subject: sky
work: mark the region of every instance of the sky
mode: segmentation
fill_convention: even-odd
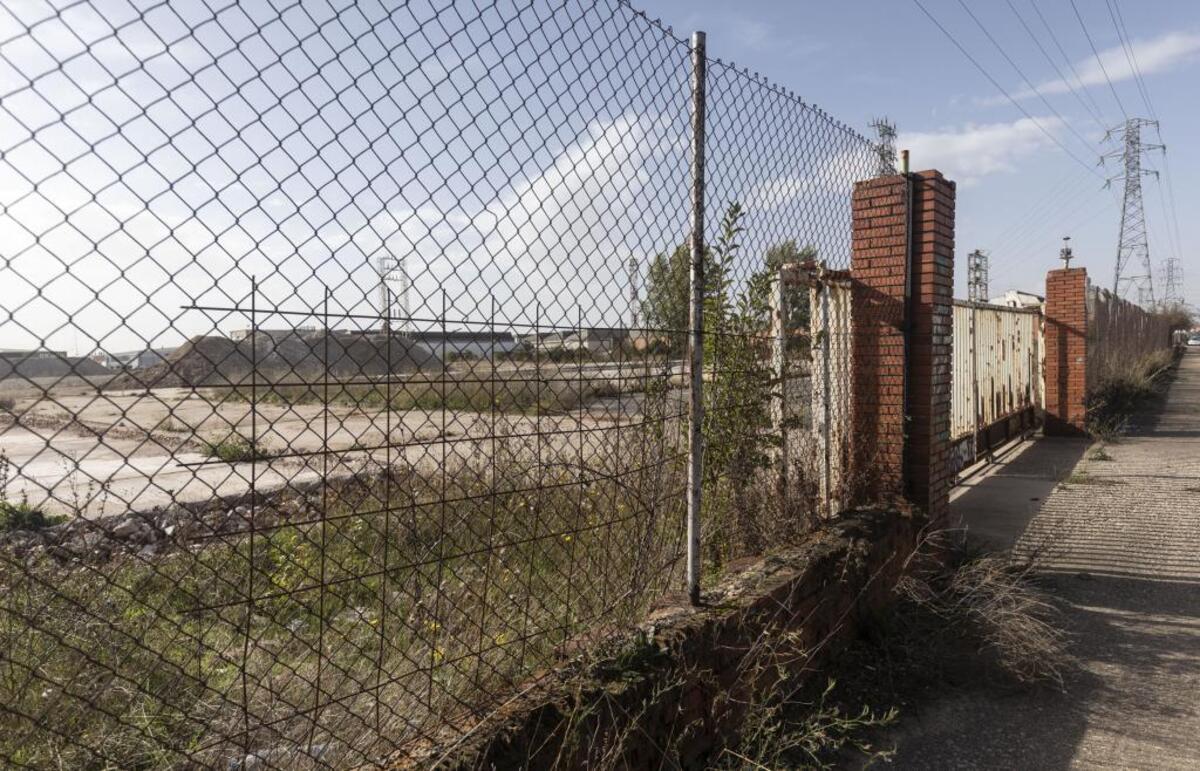
[[[1200,147],[1193,141],[1200,118],[1200,4],[1190,0],[1084,0],[1064,0],[921,0],[921,4],[999,85],[992,84],[912,0],[861,0],[844,4],[808,0],[643,0],[640,6],[684,36],[697,28],[706,32],[709,54],[755,70],[866,133],[876,117],[886,117],[898,125],[898,147],[910,149],[914,169],[937,168],[958,182],[956,296],[965,296],[966,253],[977,248],[990,253],[990,288],[993,295],[1014,288],[1038,290],[1047,269],[1057,266],[1062,237],[1070,234],[1076,265],[1087,266],[1092,282],[1111,287],[1120,227],[1121,180],[1105,190],[1104,179],[1121,171],[1116,161],[1098,167],[1099,157],[1117,146],[1103,141],[1105,130],[1131,117],[1152,117],[1117,31],[1120,23],[1162,135],[1147,130],[1142,141],[1166,144],[1166,165],[1161,152],[1148,153],[1145,166],[1171,175],[1142,180],[1151,262],[1156,273],[1162,260],[1177,256],[1185,276],[1186,300],[1200,304],[1200,224],[1194,214],[1200,202]]]
[[[1103,188],[1104,129],[1129,116],[1156,115],[1168,154],[1149,154],[1146,165],[1171,174],[1144,180],[1151,259],[1179,256],[1185,272],[1200,233],[1194,220],[1200,153],[1184,144],[1200,111],[1194,85],[1200,65],[1200,3],[1097,0],[1072,0],[920,1],[995,81],[991,83],[911,0],[845,3],[598,0],[594,3],[299,0],[53,0],[9,0],[0,9],[0,283],[5,293],[0,349],[45,346],[77,353],[130,350],[249,326],[377,326],[380,312],[379,259],[405,259],[411,279],[407,305],[393,301],[390,312],[413,317],[413,326],[545,328],[629,324],[651,260],[684,244],[690,211],[688,32],[708,32],[709,78],[707,239],[715,244],[724,224],[737,229],[729,277],[735,287],[761,267],[768,248],[793,240],[836,268],[848,261],[848,196],[854,182],[876,173],[869,122],[882,115],[896,123],[916,169],[937,168],[958,182],[958,295],[965,296],[965,253],[977,247],[991,253],[990,290],[1038,289],[1066,234],[1096,283],[1110,284],[1118,233],[1120,188]],[[1200,267],[1187,298],[1200,300]],[[734,202],[742,207],[736,221],[722,222]]]

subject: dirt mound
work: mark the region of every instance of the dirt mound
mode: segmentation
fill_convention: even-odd
[[[56,353],[39,352],[35,354],[6,354],[0,358],[0,379],[15,378],[37,378],[67,376],[95,377],[111,374],[110,370],[89,358],[64,356]]]
[[[261,383],[310,382],[326,377],[376,376],[440,367],[440,361],[426,346],[397,335],[308,332],[258,332],[239,341],[217,336],[194,337],[178,349],[164,362],[145,369],[126,372],[113,380],[107,387],[113,389],[239,385],[249,384],[254,379]]]

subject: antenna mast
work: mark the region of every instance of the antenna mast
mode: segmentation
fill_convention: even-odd
[[[967,278],[968,300],[975,302],[987,302],[989,294],[989,254],[983,250],[977,249],[968,254],[968,267]]]
[[[897,133],[895,124],[886,118],[878,118],[868,124],[877,131],[878,141],[876,148],[878,159],[877,176],[888,176],[896,173],[896,143]]]

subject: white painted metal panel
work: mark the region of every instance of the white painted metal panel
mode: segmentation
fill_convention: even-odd
[[[953,311],[953,346],[951,440],[961,439],[1028,408],[1040,407],[1041,401],[1041,317],[1037,311],[956,301]]]

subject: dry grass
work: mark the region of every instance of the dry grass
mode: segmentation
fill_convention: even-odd
[[[495,365],[486,361],[460,362],[442,372],[413,374],[366,384],[361,379],[317,385],[303,384],[262,384],[252,391],[247,385],[231,389],[219,399],[283,406],[326,403],[367,410],[442,410],[520,414],[553,414],[578,409],[597,399],[641,394],[654,379],[650,366],[662,368],[662,361],[646,359],[613,361],[612,366],[620,369],[620,378],[584,372],[573,366],[525,363],[517,367]],[[579,366],[605,363],[586,361]]]
[[[742,704],[746,717],[735,743],[722,749],[712,767],[720,769],[834,768],[843,753],[851,752],[861,761],[887,760],[892,754],[889,749],[875,746],[868,735],[895,722],[899,713],[893,706],[877,710],[863,703],[850,707],[839,691],[836,678],[817,678],[809,663],[815,652],[803,646],[801,631],[776,629],[758,637],[742,663],[739,680],[748,683],[771,683],[771,687],[751,694],[752,703]]]
[[[0,758],[35,767],[175,768],[239,764],[246,752],[266,753],[277,768],[367,764],[463,715],[465,703],[479,705],[558,657],[571,637],[593,624],[627,624],[677,580],[682,541],[682,467],[667,436],[623,432],[620,453],[607,452],[585,467],[516,442],[498,447],[500,458],[481,453],[445,475],[397,467],[313,490],[299,503],[253,525],[248,518],[236,531],[200,541],[178,542],[156,557],[122,556],[100,563],[63,564],[46,556],[24,559],[0,552],[0,702]]]
[[[930,535],[915,554],[910,569],[898,586],[905,607],[929,614],[938,621],[938,634],[956,636],[973,644],[999,667],[1000,671],[1020,682],[1053,681],[1061,686],[1064,674],[1073,664],[1068,637],[1062,629],[1060,611],[1033,578],[1037,561],[1015,562],[1009,555],[982,551],[947,532]]]
[[[1088,365],[1096,367],[1096,375],[1088,377],[1092,382],[1085,400],[1088,430],[1094,436],[1106,441],[1112,441],[1125,431],[1132,416],[1159,392],[1161,375],[1171,367],[1177,357],[1173,349],[1162,349],[1146,353],[1139,352],[1120,357],[1109,356]]]

